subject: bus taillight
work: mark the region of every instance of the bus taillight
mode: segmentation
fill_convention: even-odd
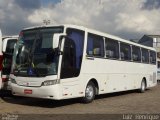
[[[2,82],[5,82],[9,79],[6,78],[2,78]]]

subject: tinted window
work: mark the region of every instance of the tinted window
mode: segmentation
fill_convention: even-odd
[[[150,51],[150,63],[152,64],[156,64],[156,52]]]
[[[35,76],[40,77],[50,75],[55,75],[57,74],[58,66],[58,62],[59,56],[54,52],[52,47],[54,39],[53,41],[53,38],[54,34],[63,32],[63,28],[59,27],[40,27],[42,28],[31,29],[25,30],[21,32],[14,51],[13,62],[14,66],[15,65],[12,70],[16,76],[25,76],[23,77],[31,76]]]
[[[119,45],[118,41],[113,40],[108,38],[106,38],[105,42],[106,56],[108,58],[119,59]]]
[[[145,63],[149,63],[149,53],[147,49],[142,49],[142,62]]]
[[[160,68],[160,61],[157,62],[157,67]]]
[[[131,49],[130,45],[123,43],[121,43],[120,46],[120,47],[121,60],[131,60]]]
[[[85,32],[74,29],[69,29],[71,28],[67,29],[67,37],[69,37],[65,39],[64,49],[62,62],[61,74],[61,78],[63,79],[66,78],[77,77],[80,73],[81,66],[83,53],[84,41],[84,33]]]
[[[132,60],[137,62],[141,62],[141,51],[139,47],[133,46],[132,47]]]
[[[5,75],[9,75],[11,70],[12,60],[12,56],[14,49],[14,47],[17,41],[16,39],[12,39],[7,41],[6,51],[3,55],[3,65],[2,74]],[[5,54],[6,53],[8,54]]]
[[[11,53],[12,54],[14,50],[14,47],[17,41],[16,39],[11,39],[13,40],[8,40],[6,49],[6,53]]]
[[[88,35],[87,50],[87,55],[91,56],[104,57],[104,42],[103,37],[95,35],[89,33]]]

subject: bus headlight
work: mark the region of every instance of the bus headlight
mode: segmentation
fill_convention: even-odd
[[[10,82],[16,84],[18,83],[14,80],[16,79],[9,78],[9,81],[12,81]]]
[[[58,84],[60,83],[60,80],[58,79],[56,80],[48,80],[43,82],[42,85],[43,86],[48,86]]]

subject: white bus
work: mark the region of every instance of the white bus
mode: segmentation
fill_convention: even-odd
[[[95,95],[129,90],[138,89],[143,92],[148,88],[155,86],[157,83],[156,76],[157,72],[156,63],[156,53],[155,49],[134,43],[117,37],[93,30],[81,26],[71,25],[62,25],[58,26],[48,26],[28,28],[23,30],[20,34],[19,39],[14,52],[12,69],[10,77],[11,83],[12,92],[14,95],[32,97],[50,99],[58,100],[65,99],[81,97],[84,102],[88,103],[92,101],[95,97]]]
[[[2,50],[3,54],[2,67],[2,73],[1,78],[2,76],[2,82],[1,89],[4,90],[10,90],[10,87],[8,82],[11,69],[12,62],[12,58],[15,45],[18,39],[18,36],[4,36],[6,37],[2,37]]]

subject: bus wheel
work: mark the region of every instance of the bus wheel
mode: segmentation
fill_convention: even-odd
[[[145,92],[146,88],[146,84],[145,80],[142,80],[141,85],[140,92],[143,93]]]
[[[96,90],[95,86],[93,82],[89,82],[87,85],[85,92],[85,97],[81,100],[85,103],[89,103],[93,101],[95,97]]]

